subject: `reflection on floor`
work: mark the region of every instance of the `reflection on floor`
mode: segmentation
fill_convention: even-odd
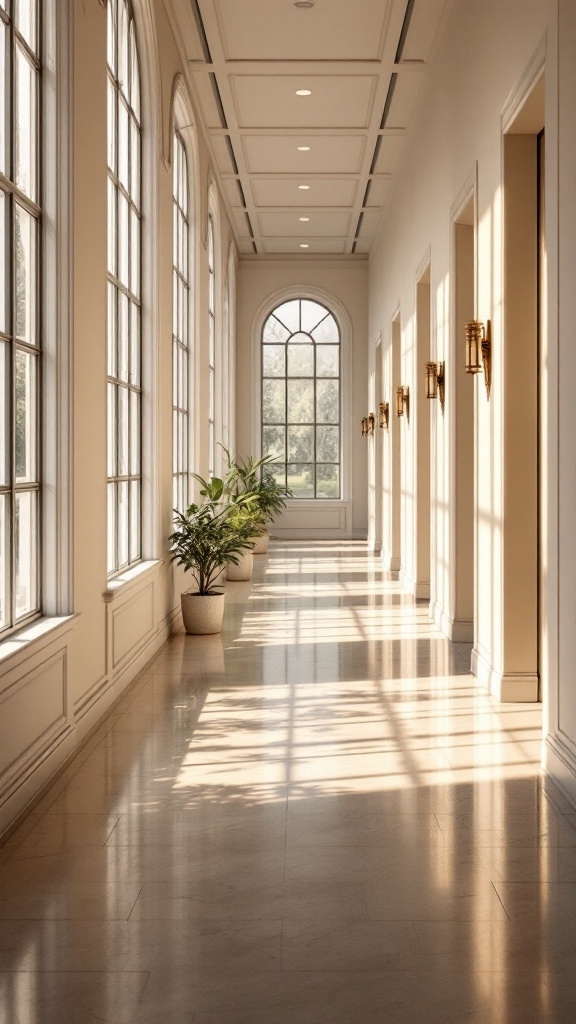
[[[539,772],[540,708],[494,704],[468,673],[470,649],[449,644],[429,623],[425,605],[416,606],[360,544],[282,544],[260,559],[254,584],[228,584],[225,632],[213,638],[174,637],[0,854],[0,1021],[4,1024],[130,1024],[464,1024],[560,1024],[576,1020],[576,811]]]

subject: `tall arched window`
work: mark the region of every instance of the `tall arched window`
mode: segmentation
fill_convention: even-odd
[[[277,480],[291,488],[294,498],[319,499],[336,499],[341,497],[340,468],[340,332],[336,320],[327,308],[317,302],[306,299],[295,299],[283,303],[270,314],[264,324],[262,339],[262,452],[274,454],[281,461],[273,467]]]
[[[208,440],[209,446],[209,475],[214,476],[216,462],[215,453],[216,386],[216,279],[214,229],[213,218],[209,214],[208,221],[208,260],[209,282],[209,294],[208,309],[209,313],[208,388],[209,407],[208,412],[209,436]]]
[[[190,239],[188,163],[185,145],[179,133],[175,130],[173,140],[173,505],[182,512],[189,504],[189,366],[190,344],[189,309],[190,287],[189,277],[190,257]]]
[[[108,572],[113,573],[141,559],[141,148],[140,83],[135,25],[130,0],[108,0],[108,338],[107,342],[108,406]]]
[[[40,611],[40,480],[42,447],[39,399],[42,373],[43,325],[41,314],[40,267],[42,213],[40,179],[40,143],[42,31],[38,0],[15,4],[0,3],[0,145],[0,400],[2,407],[0,414],[0,634],[23,624]]]

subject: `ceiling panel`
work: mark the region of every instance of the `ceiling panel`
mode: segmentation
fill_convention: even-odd
[[[299,211],[289,212],[260,212],[257,219],[262,236],[296,236],[300,239],[305,235],[342,237],[347,235],[350,227],[350,213],[329,213],[312,210],[307,210],[306,215],[310,219],[306,222],[300,222],[299,217]]]
[[[302,191],[298,188],[299,180],[294,179],[269,178],[252,180],[252,191],[256,205],[262,207],[305,207],[322,205],[331,207],[338,206],[343,206],[347,207],[353,204],[357,188],[356,180],[328,179],[315,179],[309,182],[309,190]]]
[[[379,218],[379,211],[366,210],[363,214],[359,237],[364,238],[371,237],[376,230]]]
[[[410,121],[415,108],[417,99],[423,80],[423,74],[421,70],[410,69],[399,73],[392,101],[386,123],[386,128],[406,128]]]
[[[388,194],[391,184],[391,180],[381,179],[372,179],[368,196],[367,205],[369,207],[381,207],[383,204]]]
[[[395,169],[404,145],[404,135],[399,136],[382,136],[382,139],[375,168],[375,173],[384,173],[391,174]]]
[[[212,147],[220,170],[222,174],[232,174],[236,172],[230,156],[230,152],[225,136],[212,136]]]
[[[249,228],[246,211],[240,209],[238,210],[234,210],[233,214],[236,227],[239,236],[249,236]]]
[[[225,179],[223,184],[226,195],[230,204],[234,208],[243,206],[236,179]]]
[[[426,2],[416,2],[402,56],[402,61],[427,61],[439,22],[441,18],[445,0],[426,0]]]
[[[274,239],[267,239],[262,243],[265,253],[296,253],[309,256],[319,253],[326,254],[341,254],[345,252],[346,243],[346,239],[323,239],[311,238],[307,239],[310,248],[303,251],[300,247],[300,242],[291,238],[276,238]]]
[[[288,0],[218,0],[215,5],[222,36],[225,55],[227,60],[376,60],[380,55],[390,6],[383,0],[318,0],[312,9],[298,9]]]
[[[222,125],[219,110],[216,101],[212,81],[208,75],[196,76],[195,83],[198,96],[201,106],[201,111],[204,123],[209,128],[220,128]]]
[[[360,238],[355,242],[355,252],[359,254],[367,254],[370,252],[371,244],[371,239],[369,238],[364,239]]]
[[[307,73],[296,76],[245,75],[229,77],[235,99],[239,127],[244,128],[365,128],[369,123],[375,87],[378,80],[374,75],[337,77],[332,75],[320,76]],[[311,95],[303,97],[295,94],[298,89],[311,89]]]
[[[278,135],[256,136],[245,135],[243,139],[243,145],[248,173],[359,173],[365,146],[365,138],[361,136],[332,136],[304,135],[284,136]],[[308,146],[310,151],[299,151],[298,146]]]

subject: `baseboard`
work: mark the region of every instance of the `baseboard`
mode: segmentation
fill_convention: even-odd
[[[391,555],[391,553],[383,549],[382,548],[381,557],[383,564],[383,568],[388,571],[395,572],[400,572],[401,566],[399,557]]]
[[[429,614],[434,623],[449,640],[454,643],[474,643],[474,624],[472,620],[460,620],[451,618],[436,602],[431,601],[429,607]]]
[[[549,734],[545,739],[543,751],[543,768],[572,804],[576,805],[576,755],[562,742],[561,738],[554,734]]]
[[[476,648],[472,651],[471,666],[472,671],[481,685],[485,686],[496,700],[502,703],[534,703],[539,701],[539,681],[538,674],[512,673],[502,673],[495,669],[481,652]]]
[[[418,582],[413,580],[404,569],[400,569],[399,576],[399,581],[401,586],[414,596],[415,600],[430,600],[430,582]]]

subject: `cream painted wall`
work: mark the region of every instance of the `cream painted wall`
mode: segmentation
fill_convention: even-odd
[[[446,29],[438,48],[407,149],[380,226],[379,239],[371,255],[369,277],[369,336],[382,332],[385,362],[392,337],[392,319],[398,309],[402,326],[401,383],[409,384],[412,396],[425,385],[415,367],[416,277],[423,260],[430,252],[432,332],[430,358],[446,362],[446,404],[444,416],[433,410],[431,439],[432,549],[431,609],[437,621],[452,639],[464,639],[456,616],[454,583],[456,546],[455,472],[456,402],[456,347],[465,344],[460,332],[455,338],[454,251],[452,221],[470,189],[477,185],[478,226],[476,315],[481,321],[492,320],[494,361],[492,393],[488,403],[481,379],[464,381],[475,394],[476,444],[475,448],[476,576],[475,671],[503,699],[537,699],[537,682],[533,660],[512,654],[508,634],[513,612],[505,613],[503,574],[512,539],[504,547],[505,469],[508,488],[522,487],[522,461],[504,465],[505,448],[504,382],[503,281],[502,112],[542,42],[547,28],[548,5],[537,0],[475,0],[452,6]],[[402,423],[402,496],[400,569],[408,581],[413,578],[415,479],[415,430],[413,424]]]
[[[70,286],[74,297],[72,342],[73,392],[72,464],[73,532],[69,539],[74,571],[70,616],[41,622],[16,642],[0,644],[0,835],[66,760],[179,622],[179,596],[183,582],[168,563],[166,539],[172,524],[172,169],[171,164],[172,106],[175,84],[186,73],[161,0],[134,0],[143,86],[144,170],[144,236],[143,305],[145,326],[143,447],[145,500],[143,564],[109,584],[106,565],[106,180],[106,9],[96,0],[75,0],[70,4],[73,75],[73,132],[69,157],[73,186],[73,257]],[[213,181],[219,210],[218,269],[222,291],[233,237],[201,131],[196,132],[197,163],[190,166],[196,198],[195,293],[192,309],[196,364],[192,400],[193,442],[199,471],[206,472],[208,273],[206,243],[208,188]]]
[[[278,534],[315,537],[340,535],[366,538],[367,518],[367,445],[361,434],[361,420],[367,413],[367,261],[314,261],[307,259],[242,259],[239,266],[237,316],[237,412],[236,433],[238,454],[243,455],[256,451],[259,426],[257,419],[259,384],[256,355],[259,342],[255,329],[259,312],[270,311],[277,303],[274,299],[286,289],[304,289],[312,296],[319,290],[324,302],[330,303],[330,298],[342,304],[351,324],[351,345],[348,355],[349,381],[343,380],[343,386],[349,385],[350,397],[345,442],[349,447],[348,508],[341,513],[329,502],[313,503],[295,503],[285,516],[277,521],[274,532]]]

